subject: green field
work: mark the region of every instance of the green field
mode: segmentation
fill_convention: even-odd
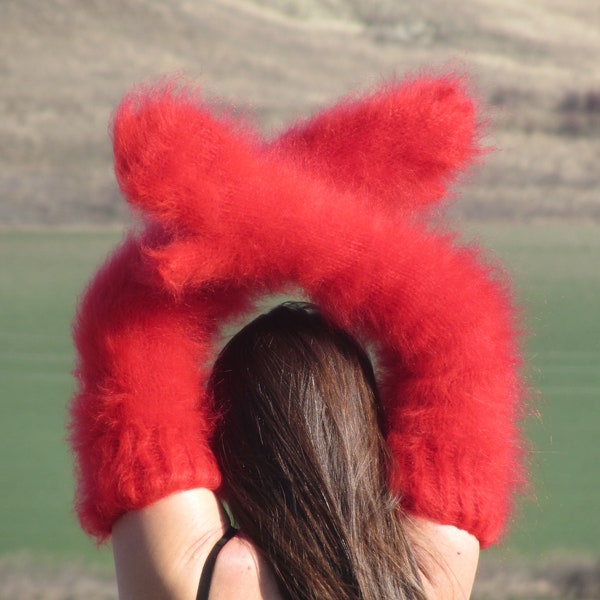
[[[532,460],[536,499],[525,503],[504,546],[506,552],[539,557],[560,552],[599,555],[600,451],[600,226],[584,222],[550,223],[526,225],[504,224],[470,225],[470,231],[507,262],[517,281],[520,300],[532,334],[526,347],[532,384],[541,392],[536,402],[542,418],[530,420],[527,427],[533,444]],[[65,441],[66,404],[73,385],[70,374],[73,358],[69,329],[77,295],[92,271],[120,235],[115,232],[4,232],[0,232],[0,411],[0,556],[22,552],[108,563],[108,551],[98,552],[79,531],[71,510],[72,479],[71,464]]]

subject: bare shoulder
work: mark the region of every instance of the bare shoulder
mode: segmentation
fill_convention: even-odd
[[[203,566],[214,545],[222,536],[228,526],[228,521],[218,499],[213,492],[200,488],[170,495],[145,508],[127,513],[113,526],[112,541],[120,600],[165,600],[190,600],[195,599]],[[280,600],[274,577],[266,561],[253,544],[238,534],[224,545],[217,558],[211,584],[210,600]]]
[[[269,565],[258,549],[248,540],[240,534],[228,541],[218,555],[211,585],[210,600],[238,600],[242,598],[249,600],[280,600],[281,598],[275,578]]]
[[[470,597],[477,569],[480,548],[478,540],[468,532],[450,525],[444,525],[423,519],[413,519],[414,529],[413,539],[424,562],[424,580],[428,597],[437,600],[463,600]]]
[[[112,532],[112,544],[120,599],[125,600],[169,598],[173,600],[195,598],[202,567],[213,545],[223,534],[227,525],[227,521],[219,502],[214,493],[206,489],[196,489],[177,493],[162,499],[145,508],[127,513],[116,522]]]

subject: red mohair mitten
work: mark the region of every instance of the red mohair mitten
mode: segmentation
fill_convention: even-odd
[[[248,308],[247,300],[233,290],[215,290],[176,300],[162,290],[144,285],[144,267],[137,239],[130,235],[113,254],[91,282],[80,305],[74,328],[74,339],[78,353],[77,377],[80,384],[71,404],[71,444],[77,458],[76,471],[78,481],[76,507],[82,528],[100,541],[109,536],[113,523],[125,512],[143,507],[171,493],[196,487],[219,488],[221,477],[208,443],[214,417],[207,402],[203,402],[203,383],[209,371],[218,324],[228,315]]]
[[[350,96],[329,109],[304,122],[300,122],[274,141],[273,146],[290,156],[313,177],[319,177],[340,191],[369,196],[369,205],[385,206],[393,211],[404,212],[430,205],[444,198],[457,175],[479,155],[479,125],[476,121],[474,102],[465,93],[466,82],[454,73],[436,78],[422,76],[402,81],[393,81],[363,96]]]
[[[125,511],[144,505],[167,493],[197,485],[216,486],[217,477],[205,444],[211,413],[201,391],[206,372],[201,371],[218,320],[243,308],[255,296],[299,285],[329,318],[375,347],[380,361],[380,382],[387,423],[387,438],[398,463],[390,482],[402,495],[405,508],[415,514],[471,531],[485,547],[498,538],[509,514],[513,492],[522,481],[517,421],[521,396],[513,308],[503,283],[477,259],[477,252],[455,246],[451,236],[431,232],[411,219],[409,210],[436,201],[455,170],[464,167],[476,149],[472,105],[452,79],[420,80],[385,89],[365,99],[346,102],[265,146],[254,135],[214,119],[193,95],[162,88],[145,90],[124,100],[115,120],[115,163],[119,184],[130,202],[150,214],[154,223],[134,248],[135,260],[124,270],[159,325],[127,316],[125,309],[117,323],[122,339],[147,339],[152,331],[163,331],[161,323],[176,320],[168,346],[173,349],[182,385],[155,400],[174,420],[190,418],[191,397],[198,398],[196,422],[203,425],[180,436],[174,448],[185,448],[181,468],[171,457],[171,438],[151,449],[156,463],[147,467],[155,483],[142,485],[136,448],[147,444],[133,423],[162,435],[160,420],[144,404],[146,382],[136,383],[138,376],[160,381],[160,390],[168,386],[173,370],[154,359],[150,373],[126,365],[127,396],[120,404],[122,373],[117,343],[104,344],[112,350],[97,354],[95,348],[106,327],[79,327],[81,389],[75,399],[73,426],[81,473],[82,521],[97,523],[87,530],[107,534],[112,519]],[[104,288],[112,286],[110,273],[95,283],[83,305],[80,324]],[[118,470],[102,468],[85,454],[98,446],[108,448],[103,464],[117,463]],[[115,449],[132,436],[137,442],[125,461]],[[447,134],[425,125],[421,142],[418,122],[428,116]],[[198,469],[189,465],[188,453],[198,447]],[[85,370],[90,359],[97,361],[99,372]],[[154,346],[146,341],[137,350],[140,356]],[[178,338],[184,349],[184,360],[177,359]],[[371,178],[365,150],[374,158]],[[103,318],[112,323],[110,302]],[[97,407],[108,407],[99,420]],[[124,492],[123,480],[134,482]],[[88,398],[87,387],[97,391]]]

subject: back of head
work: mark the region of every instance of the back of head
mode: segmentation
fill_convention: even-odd
[[[224,476],[224,491],[235,518],[247,536],[260,548],[271,564],[284,595],[293,599],[424,598],[417,569],[396,500],[390,495],[386,483],[388,457],[380,426],[378,402],[372,366],[366,354],[350,336],[330,325],[312,307],[302,304],[285,304],[254,320],[229,342],[215,364],[210,384],[221,417],[213,446]]]

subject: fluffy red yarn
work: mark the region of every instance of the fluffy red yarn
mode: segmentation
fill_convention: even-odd
[[[246,312],[255,298],[298,286],[330,319],[376,349],[389,444],[398,464],[390,478],[408,512],[473,532],[485,548],[499,538],[509,517],[514,491],[524,482],[518,421],[522,396],[514,309],[503,278],[480,261],[478,251],[458,246],[451,235],[429,229],[413,214],[444,197],[448,183],[478,154],[474,107],[458,78],[422,78],[388,85],[362,98],[350,98],[266,144],[250,131],[213,116],[192,91],[163,86],[142,89],[123,100],[114,122],[115,171],[126,199],[148,215],[146,230],[138,237],[131,236],[99,272],[84,297],[75,326],[79,387],[72,404],[72,439],[78,462],[78,512],[83,528],[102,539],[109,534],[113,521],[126,511],[142,507],[174,491],[203,486],[216,490],[221,479],[207,443],[211,428],[211,409],[203,390],[219,326],[228,318]]]

